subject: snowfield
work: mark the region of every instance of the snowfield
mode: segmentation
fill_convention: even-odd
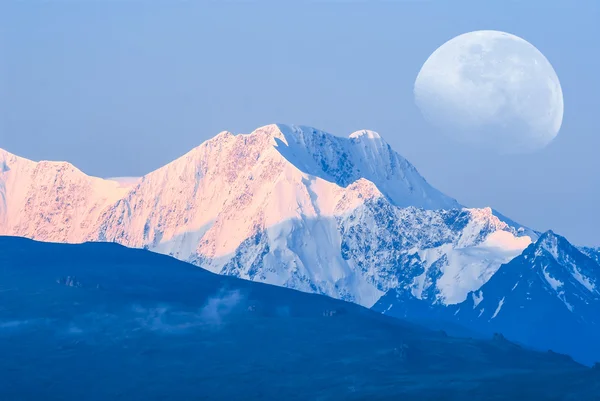
[[[102,179],[88,176],[70,164],[62,162],[33,162],[0,150],[0,235],[20,236],[43,241],[75,243],[90,241],[109,241],[136,248],[144,248],[201,266],[214,272],[330,296],[371,307],[389,290],[400,289],[432,304],[457,304],[487,282],[502,265],[521,253],[537,237],[535,233],[502,220],[489,208],[469,209],[432,187],[409,162],[397,153],[375,132],[363,130],[342,138],[308,127],[268,125],[248,134],[221,133],[171,163],[140,178]]]

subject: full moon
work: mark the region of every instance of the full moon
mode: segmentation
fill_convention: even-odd
[[[550,63],[538,49],[522,38],[503,32],[486,30],[462,34],[446,42],[431,54],[422,67],[416,79],[414,87],[415,100],[425,119],[445,133],[460,142],[477,147],[494,150],[498,153],[521,153],[530,152],[543,148],[555,138],[561,127],[563,116],[563,96],[559,79]]]

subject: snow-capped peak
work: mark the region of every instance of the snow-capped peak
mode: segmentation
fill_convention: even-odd
[[[502,332],[510,339],[533,347],[550,348],[559,352],[569,353],[581,360],[590,361],[590,350],[596,349],[596,359],[600,348],[596,347],[600,320],[600,265],[573,246],[563,237],[548,230],[519,255],[504,265],[479,289],[471,294],[464,302],[445,310],[438,311],[460,324],[480,332]]]
[[[579,287],[592,293],[596,294],[600,294],[600,292],[597,286],[600,282],[600,266],[594,258],[582,252],[577,248],[571,244],[563,237],[551,231],[546,231],[533,246],[533,249],[524,252],[523,258],[529,258],[533,267],[541,268],[548,282],[555,290],[562,285],[563,281],[572,282],[575,287]],[[554,270],[554,277],[549,279],[548,269]],[[559,286],[555,285],[558,281],[562,284]]]
[[[277,128],[285,138],[276,146],[280,153],[289,161],[305,173],[315,175],[344,187],[361,178],[374,182],[382,193],[398,206],[415,206],[427,209],[446,209],[460,207],[457,201],[443,194],[432,187],[427,182],[409,162],[397,153],[377,134],[372,131],[365,130],[352,134],[350,138],[338,137],[310,127],[300,126],[287,126],[279,124]]]
[[[235,135],[226,131],[205,142],[172,164],[188,164],[191,158],[201,163],[206,159],[206,153],[217,149],[222,153],[221,157],[228,157],[232,160],[242,159],[251,161],[256,164],[251,157],[289,163],[303,174],[320,178],[344,187],[362,178],[366,179],[374,183],[382,193],[398,206],[414,206],[429,209],[446,209],[460,207],[457,201],[441,193],[429,185],[411,164],[396,152],[376,133],[366,130],[359,131],[348,138],[338,137],[312,127],[278,124],[271,124],[258,128],[249,134]],[[228,149],[236,149],[227,156]]]
[[[349,135],[349,138],[354,139],[366,138],[369,139],[382,139],[379,133],[378,133],[374,131],[364,129],[364,130],[355,131]]]
[[[167,254],[217,272],[328,295],[370,306],[385,292],[401,287],[433,302],[456,303],[483,284],[500,265],[520,252],[528,240],[493,214],[491,209],[464,209],[453,199],[432,188],[410,163],[396,152],[375,132],[364,130],[340,138],[312,127],[271,124],[244,135],[224,131],[172,162],[136,180],[125,182],[121,179],[105,180],[88,176],[67,163],[8,161],[6,171],[0,174],[0,233],[58,242],[110,241]]]
[[[549,293],[558,299],[570,313],[576,310],[588,309],[593,301],[596,305],[600,305],[599,297],[600,293],[597,288],[600,278],[600,266],[593,260],[581,252],[564,238],[551,231],[547,231],[541,235],[537,241],[531,245],[519,256],[500,268],[497,274],[482,287],[480,293],[489,300],[505,299],[514,305],[518,304],[522,305],[533,302],[547,302],[542,300]]]
[[[559,242],[561,241],[562,237],[557,236],[551,229],[542,234],[536,243],[535,246],[537,250],[536,254],[538,255],[544,251],[551,255],[555,259],[559,259]]]
[[[102,210],[125,195],[130,189],[123,188],[116,182],[88,176],[68,162],[40,161],[36,162],[1,151],[0,156],[0,235],[11,235],[22,236],[57,242],[82,242],[85,234],[96,220]]]

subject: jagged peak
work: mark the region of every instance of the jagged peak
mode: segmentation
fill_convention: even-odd
[[[204,160],[206,151],[222,151],[223,147],[235,147],[234,154],[241,157],[252,154],[253,160],[261,156],[268,157],[282,157],[305,174],[316,176],[344,187],[361,178],[365,178],[375,183],[380,191],[390,198],[398,206],[416,205],[428,209],[446,209],[460,207],[459,203],[430,186],[426,181],[408,161],[396,152],[374,131],[365,130],[357,131],[348,137],[336,136],[309,126],[278,124],[270,124],[258,128],[248,134],[235,135],[227,131],[222,132],[185,155],[177,164],[190,162],[190,158],[194,160]],[[251,147],[252,151],[248,152],[243,147]]]
[[[582,252],[565,238],[557,234],[553,230],[548,230],[542,234],[533,246],[533,257],[539,257],[545,255],[549,255],[555,260],[560,263],[564,255],[569,255],[580,254],[588,258],[590,257]]]
[[[555,259],[557,259],[559,254],[559,247],[564,239],[556,234],[552,230],[548,230],[542,234],[536,243],[535,242],[536,255],[539,255],[540,252],[544,251],[550,254]]]
[[[475,222],[484,223],[491,225],[495,230],[505,230],[510,228],[510,225],[503,221],[495,215],[492,208],[488,207],[484,207],[482,208],[463,208],[464,211],[468,213]]]
[[[545,238],[555,238],[560,237],[552,230],[550,229],[546,231],[541,234],[540,239]]]
[[[469,211],[473,217],[478,218],[492,219],[492,218],[498,221],[500,221],[493,213],[492,209],[489,207],[483,207],[481,208],[466,208],[464,209]]]
[[[557,234],[553,230],[548,230],[541,234],[538,239],[529,246],[523,253],[521,257],[525,259],[535,260],[541,257],[546,258],[550,257],[561,265],[564,255],[568,255],[572,256],[576,254],[580,254],[586,257],[589,257],[579,249],[573,245],[565,238]],[[545,265],[546,261],[541,264]]]
[[[334,135],[311,126],[286,124],[277,123],[263,126],[256,129],[249,135],[260,133],[265,133],[275,138],[284,139],[293,139],[297,141],[303,136],[310,135],[326,136],[326,137],[343,141],[345,138]],[[385,142],[379,133],[366,129],[362,129],[352,133],[347,137],[350,139],[360,139],[379,140]]]
[[[268,124],[255,129],[251,132],[247,134],[239,134],[245,136],[266,135],[270,137],[282,137],[286,126],[282,124]]]
[[[257,128],[249,133],[241,133],[235,134],[232,132],[227,130],[223,130],[213,137],[206,140],[187,154],[192,154],[217,145],[221,145],[225,143],[234,142],[240,139],[249,140],[247,139],[262,137],[269,139],[274,139],[276,138],[285,141],[285,136],[284,131],[286,126],[279,124],[270,124]],[[269,142],[265,142],[265,145],[271,146],[274,143]]]
[[[263,126],[256,129],[249,134],[241,134],[247,136],[258,136],[270,140],[269,144],[277,143],[276,140],[279,140],[288,145],[290,140],[297,142],[298,131],[302,131],[299,127],[291,125],[279,124],[270,124]]]
[[[221,175],[225,170],[232,173],[242,157],[247,167],[252,165],[263,166],[280,165],[282,157],[302,173],[318,177],[344,187],[362,178],[369,180],[397,206],[405,207],[413,205],[429,209],[449,209],[461,206],[456,201],[448,197],[429,185],[413,166],[386,143],[378,133],[366,129],[354,132],[348,137],[336,136],[309,126],[278,124],[269,124],[258,128],[247,134],[234,134],[229,131],[223,131],[175,160],[145,175],[142,182],[158,176],[168,179],[172,174],[195,170],[198,172],[189,176],[195,179],[204,175],[207,167],[225,164],[230,167],[218,171]],[[46,168],[77,169],[66,162],[55,162],[43,161],[40,166]]]
[[[361,143],[378,147],[386,146],[386,152],[391,153],[404,161],[402,157],[392,150],[377,132],[364,129],[354,132],[347,138],[336,136],[330,133],[309,126],[299,125],[291,125],[278,123],[274,123],[259,127],[249,133],[234,134],[229,131],[222,131],[212,138],[207,140],[191,151],[203,149],[212,145],[219,144],[240,138],[244,138],[247,143],[250,138],[257,139],[255,138],[267,139],[260,141],[265,147],[274,145],[277,146],[280,142],[286,146],[301,146],[305,152],[314,153],[319,145],[315,145],[318,139],[326,139],[327,143],[331,143],[345,147],[353,147]]]

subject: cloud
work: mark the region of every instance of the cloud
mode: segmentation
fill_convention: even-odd
[[[221,325],[224,318],[232,312],[236,306],[240,304],[243,298],[239,290],[227,291],[221,290],[218,295],[210,298],[208,300],[201,312],[201,317],[206,324]]]
[[[223,324],[226,317],[241,303],[244,297],[238,290],[227,291],[221,289],[217,294],[209,298],[201,309],[197,311],[190,312],[178,310],[172,306],[164,304],[149,308],[137,305],[133,307],[133,311],[136,316],[134,319],[142,329],[170,334],[180,334],[191,329],[206,327],[219,327]]]

